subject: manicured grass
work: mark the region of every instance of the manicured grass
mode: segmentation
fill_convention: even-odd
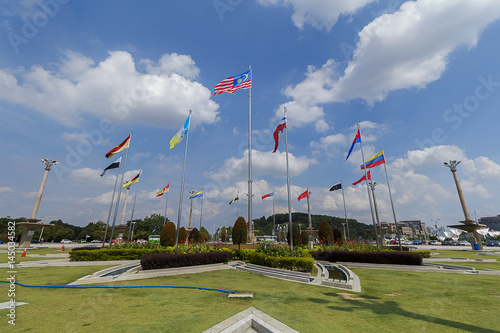
[[[473,260],[480,259],[491,259],[498,260],[495,262],[455,262],[457,263],[449,262],[434,262],[437,263],[450,264],[454,264],[464,266],[468,266],[476,268],[478,270],[486,269],[499,270],[500,272],[500,253],[497,255],[477,255],[477,253],[482,253],[479,251],[468,251],[446,250],[440,251],[439,249],[431,251],[431,253],[438,253],[430,256],[431,258],[440,257],[465,258]]]
[[[16,309],[16,331],[56,332],[127,331],[156,332],[200,332],[249,307],[253,306],[301,332],[417,332],[494,332],[498,330],[498,310],[500,301],[497,276],[389,271],[356,268],[352,270],[361,278],[363,293],[351,293],[335,289],[290,282],[233,270],[217,271],[205,273],[110,283],[106,285],[162,285],[203,287],[255,293],[253,299],[228,298],[226,293],[186,289],[74,289],[41,289],[17,287],[15,300],[30,303]],[[28,284],[63,285],[105,267],[21,268],[17,274],[18,282]],[[0,285],[0,301],[7,301],[7,284]],[[0,270],[0,276],[6,276],[6,270]],[[0,317],[7,318],[3,314],[6,310],[0,310]],[[347,299],[350,294],[354,299]]]

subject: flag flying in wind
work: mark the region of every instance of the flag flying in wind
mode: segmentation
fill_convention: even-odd
[[[371,181],[371,177],[370,170],[368,170],[367,175],[364,175],[363,177],[354,183],[352,183],[352,185],[356,185],[360,183],[361,182],[366,180],[366,176],[367,176],[369,181],[370,179]]]
[[[342,183],[340,182],[335,184],[330,188],[330,191],[334,191],[337,190],[342,189]]]
[[[357,142],[361,143],[361,139],[360,130],[359,127],[356,135],[351,146],[347,156],[345,160],[346,162],[349,157],[354,147]]]
[[[283,131],[286,127],[286,116],[281,119],[281,124],[278,125],[273,135],[275,142],[275,147],[273,153],[275,153],[279,144],[279,140],[281,135]]]
[[[169,184],[162,189],[163,190],[158,191],[156,197],[160,197],[161,196],[165,193],[169,191]]]
[[[309,190],[307,190],[304,192],[300,195],[299,194],[298,201],[299,201],[304,198],[307,198],[309,194]]]
[[[189,129],[190,125],[190,121],[191,113],[190,113],[187,118],[183,126],[179,130],[173,137],[170,141],[170,149],[171,149],[181,142],[183,139],[183,138],[187,133]]]
[[[125,183],[122,188],[124,189],[138,182],[139,180],[140,174],[141,176],[141,170],[133,179],[128,182]]]
[[[215,93],[214,91],[214,96],[225,92],[232,94],[239,89],[246,89],[251,88],[252,84],[252,70],[251,70],[239,75],[225,79],[219,83],[214,87]]]
[[[104,176],[107,170],[118,168],[120,167],[120,165],[122,157],[120,155],[120,158],[119,158],[108,166],[109,167],[106,167],[100,175],[102,177]]]
[[[234,202],[238,200],[239,200],[239,193],[234,199],[229,202],[229,206],[230,205]]]
[[[203,196],[203,189],[202,191],[196,192],[190,194],[190,199],[192,199],[199,198]]]
[[[368,159],[365,164],[360,166],[362,170],[363,169],[364,169],[366,164],[366,167],[367,169],[375,167],[385,163],[385,158],[383,154],[383,151],[382,151]]]
[[[262,195],[262,200],[270,198],[273,198],[274,196],[274,192],[272,192],[267,194],[266,193],[263,197]]]
[[[107,158],[111,158],[113,155],[126,149],[129,148],[131,136],[131,134],[129,134],[129,136],[120,144],[111,150],[105,155]]]

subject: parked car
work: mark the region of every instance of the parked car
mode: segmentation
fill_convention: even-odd
[[[433,241],[429,241],[428,244],[431,245],[441,245],[441,244],[440,242],[436,240],[431,240]]]
[[[68,239],[62,239],[61,242],[61,244],[68,244],[72,243],[72,241]]]
[[[441,245],[449,245],[447,246],[452,245],[452,242],[450,241],[446,241],[446,240],[442,242]]]
[[[40,243],[38,239],[31,239],[31,243],[36,244]]]
[[[494,240],[486,240],[485,245],[488,246],[499,246],[499,242]]]
[[[467,241],[463,240],[461,241],[459,241],[458,244],[460,246],[468,246],[472,245]]]
[[[92,240],[91,243],[102,243],[102,241],[100,240]]]
[[[394,245],[397,244],[398,244],[397,240],[390,240],[390,244]]]
[[[420,240],[415,240],[411,243],[414,245],[422,245],[422,241]]]

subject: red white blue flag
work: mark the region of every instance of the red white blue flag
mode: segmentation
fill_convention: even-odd
[[[251,70],[239,75],[225,79],[219,83],[214,87],[215,93],[214,91],[214,96],[225,92],[232,94],[239,89],[247,89],[251,88],[252,84],[252,70]]]
[[[281,124],[278,125],[273,135],[275,142],[275,147],[273,153],[275,153],[278,147],[279,143],[280,137],[283,131],[286,127],[286,116],[281,119]]]
[[[351,146],[347,156],[345,160],[346,162],[349,157],[354,147],[357,142],[361,143],[361,139],[360,130],[359,127],[356,135]]]

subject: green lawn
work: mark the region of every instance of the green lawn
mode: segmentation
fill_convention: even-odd
[[[431,251],[431,253],[436,253],[435,255],[431,255],[431,257],[442,257],[463,258],[467,258],[472,260],[481,259],[491,259],[498,260],[495,262],[455,262],[457,263],[449,262],[434,262],[437,263],[450,264],[454,264],[462,266],[468,266],[476,268],[478,270],[486,269],[499,270],[500,272],[500,250],[496,252],[499,255],[480,255],[476,254],[481,252],[479,251],[467,251],[449,250],[445,250],[441,251],[438,249],[435,251]]]
[[[226,293],[188,289],[57,289],[16,287],[16,301],[30,303],[17,308],[15,331],[52,332],[140,331],[145,332],[200,332],[249,307],[253,306],[301,332],[417,332],[499,332],[498,308],[500,308],[499,276],[387,271],[357,268],[352,270],[361,278],[363,293],[349,293],[337,289],[294,283],[233,270],[112,283],[107,285],[160,285],[204,287],[254,293],[254,299],[240,299],[228,298]],[[63,285],[106,267],[47,267],[20,269],[17,274],[18,282],[28,284]],[[7,284],[0,284],[0,302],[7,301]],[[7,324],[6,310],[0,310],[0,317]],[[7,276],[7,270],[1,269],[0,276]],[[345,298],[350,295],[355,299]]]

